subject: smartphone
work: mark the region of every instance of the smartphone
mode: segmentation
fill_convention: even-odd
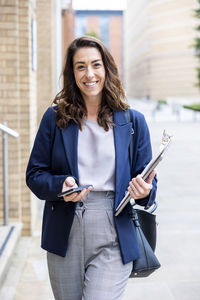
[[[93,185],[83,185],[85,186],[80,186],[70,189],[58,194],[57,196],[60,197],[66,196],[76,192],[76,193],[80,193],[84,188],[88,189],[87,188]]]

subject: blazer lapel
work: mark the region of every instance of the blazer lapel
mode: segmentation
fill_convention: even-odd
[[[78,131],[79,129],[77,124],[71,121],[67,128],[61,130],[62,134],[65,151],[67,157],[71,172],[72,176],[76,177],[79,181],[78,170],[78,150],[77,152],[78,146]]]
[[[124,164],[124,157],[127,157],[128,154],[131,135],[132,128],[132,124],[128,122],[127,121],[125,115],[123,111],[118,111],[120,112],[114,112],[114,125],[115,123],[114,130],[115,151],[116,159],[116,176],[115,180],[116,188],[116,192],[120,190],[120,186],[122,181],[123,181],[123,177],[122,179],[123,174],[122,170],[126,167]]]

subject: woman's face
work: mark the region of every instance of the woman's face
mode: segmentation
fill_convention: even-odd
[[[80,90],[83,97],[85,101],[94,99],[100,103],[102,95],[102,91],[104,86],[105,80],[105,70],[101,55],[98,49],[93,47],[84,47],[77,50],[73,58],[73,67],[75,79],[77,85]]]

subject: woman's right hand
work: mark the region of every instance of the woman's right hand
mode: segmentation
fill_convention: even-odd
[[[77,202],[81,200],[92,190],[92,186],[88,187],[90,188],[85,188],[79,193],[76,192],[69,195],[63,197],[65,202],[70,202],[68,201]],[[76,182],[74,178],[69,176],[69,177],[66,178],[63,184],[62,192],[63,192],[70,189],[77,187],[77,186]]]

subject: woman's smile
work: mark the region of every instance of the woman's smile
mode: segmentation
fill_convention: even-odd
[[[92,82],[84,82],[84,83],[88,88],[95,87],[96,87],[96,86],[98,82],[99,81],[94,81]]]

